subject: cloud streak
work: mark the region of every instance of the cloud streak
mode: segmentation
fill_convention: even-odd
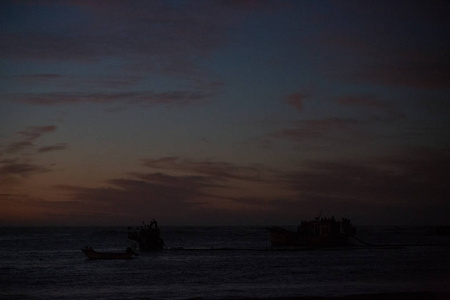
[[[28,127],[26,130],[17,132],[20,136],[24,137],[28,142],[32,142],[41,137],[42,135],[53,132],[58,128],[54,125],[49,125],[47,126],[40,126]]]
[[[396,155],[382,155],[361,161],[346,161],[318,160],[301,163],[294,171],[285,171],[263,172],[260,177],[241,175],[247,167],[215,162],[195,162],[181,158],[165,157],[144,161],[145,166],[165,171],[162,173],[128,173],[128,177],[111,179],[107,181],[110,187],[98,188],[88,188],[73,186],[58,186],[61,190],[69,193],[71,201],[79,202],[80,210],[88,210],[97,214],[111,214],[115,211],[119,212],[121,220],[131,220],[137,216],[142,217],[149,211],[155,216],[170,220],[199,218],[199,223],[214,222],[212,216],[220,214],[236,220],[271,220],[273,216],[282,214],[287,222],[294,222],[302,218],[308,218],[322,210],[326,213],[345,216],[354,216],[359,223],[370,217],[384,219],[386,223],[411,222],[416,218],[425,222],[432,221],[429,214],[420,216],[420,209],[429,209],[429,204],[444,205],[450,195],[445,179],[449,177],[450,157],[446,152],[429,149],[415,149]],[[237,189],[236,182],[243,182],[263,188],[284,190],[285,196],[266,195],[261,197],[256,197],[254,192],[245,197],[241,192],[234,196],[229,192]],[[203,175],[169,175],[174,172],[194,173]],[[397,213],[395,220],[387,218],[389,213]],[[232,178],[235,184],[229,183]]]
[[[96,5],[87,5],[76,2],[72,2],[67,8],[70,10],[79,9],[86,25],[74,27],[75,34],[63,36],[43,31],[39,33],[3,33],[2,38],[5,46],[0,52],[0,56],[15,58],[61,60],[70,60],[91,62],[106,56],[129,58],[137,55],[142,57],[151,56],[160,57],[161,61],[165,61],[169,58],[174,57],[191,59],[192,55],[207,54],[212,50],[223,44],[225,29],[233,24],[236,19],[230,19],[231,10],[223,10],[223,6],[212,3],[208,5],[202,2],[180,4],[180,7],[164,2],[149,2],[145,1],[130,5],[117,1],[111,1],[106,4]]]
[[[65,150],[67,148],[67,144],[65,143],[61,143],[54,145],[50,146],[46,146],[38,148],[36,152],[43,153],[55,151]]]
[[[359,3],[354,1],[331,5],[337,16],[346,17],[358,26],[358,30],[345,30],[336,19],[323,18],[317,20],[328,30],[322,30],[309,41],[312,45],[312,51],[330,47],[334,51],[324,51],[321,58],[323,62],[322,69],[330,78],[347,83],[362,83],[383,86],[390,88],[400,87],[427,90],[448,90],[450,74],[449,46],[447,37],[450,27],[446,16],[449,12],[448,4],[443,1],[433,1],[425,3],[418,3],[413,8],[405,2],[392,3],[387,10],[385,3]]]
[[[135,105],[154,106],[152,105],[170,104],[183,105],[201,102],[208,99],[209,94],[201,92],[191,91],[177,91],[157,93],[149,91],[150,92],[129,92],[107,93],[93,93],[85,94],[73,93],[21,94],[11,95],[7,98],[11,100],[36,105],[61,105],[68,104],[91,103],[126,103]]]
[[[267,178],[256,175],[257,170],[253,167],[241,166],[229,163],[208,161],[196,161],[178,157],[163,157],[159,158],[142,160],[143,165],[151,170],[155,169],[160,172],[130,172],[122,178],[107,179],[105,187],[89,188],[80,186],[62,185],[56,187],[61,191],[67,193],[68,201],[76,203],[77,211],[89,211],[89,214],[97,214],[107,218],[115,212],[117,218],[125,222],[148,217],[149,212],[160,219],[177,220],[187,220],[192,223],[192,218],[203,224],[214,224],[217,220],[224,220],[238,216],[242,220],[250,216],[251,211],[260,210],[255,206],[241,203],[240,198],[230,195],[243,188],[242,183],[257,185],[270,185],[268,180],[272,173],[267,171],[263,172]],[[239,212],[238,207],[244,210]],[[214,216],[219,216],[215,221]]]
[[[309,93],[296,93],[286,96],[283,100],[285,103],[293,107],[298,111],[301,112],[303,108],[303,102],[305,99],[310,97],[312,95]]]
[[[333,118],[314,120],[314,119],[295,122],[296,127],[281,130],[271,133],[269,136],[273,138],[284,139],[294,141],[302,141],[323,138],[329,138],[336,133],[344,134],[356,133],[358,132],[357,125],[359,121],[355,119]]]
[[[51,170],[47,167],[38,165],[23,159],[4,159],[0,161],[0,185],[9,186],[19,184],[22,180],[30,177],[36,175],[48,172]]]
[[[370,95],[348,95],[350,96],[345,96],[339,97],[335,100],[339,103],[345,105],[349,105],[358,106],[376,109],[384,109],[386,108],[386,104],[378,99],[374,96]]]
[[[448,97],[450,83],[448,3],[435,1],[415,4],[353,1],[317,3],[313,1],[134,1],[130,3],[117,0],[105,1],[69,0],[0,2],[5,12],[0,30],[2,70],[0,76],[0,119],[7,123],[0,130],[0,177],[6,203],[17,200],[30,217],[34,213],[22,203],[35,201],[43,208],[38,212],[63,223],[65,219],[88,220],[114,224],[116,219],[125,224],[158,213],[158,219],[212,222],[220,220],[230,224],[236,220],[267,225],[266,219],[297,223],[299,217],[309,218],[324,208],[363,216],[373,212],[381,216],[384,208],[393,214],[423,209],[431,203],[448,208],[443,178],[448,178]]]
[[[108,180],[108,184],[112,187],[104,188],[88,188],[73,186],[58,186],[59,189],[68,193],[70,200],[76,203],[76,211],[82,215],[88,213],[94,215],[99,216],[103,219],[113,216],[118,221],[133,223],[140,219],[147,219],[149,214],[160,219],[185,219],[196,214],[195,209],[203,205],[205,196],[201,191],[205,184],[203,179],[190,177],[179,177],[157,174],[135,174],[133,178],[118,178]]]
[[[35,145],[35,141],[44,135],[54,132],[58,128],[54,125],[49,125],[45,126],[35,126],[27,127],[25,130],[16,132],[17,135],[21,137],[22,141],[13,142],[5,147],[5,152],[9,154],[13,154],[18,153],[24,150],[33,148]]]
[[[19,152],[23,150],[34,146],[32,142],[26,141],[22,141],[24,142],[14,142],[7,146],[5,151],[10,154]]]
[[[152,169],[180,172],[191,174],[199,174],[203,176],[207,176],[211,178],[215,178],[219,180],[256,180],[259,176],[262,170],[256,167],[241,166],[226,162],[200,161],[196,161],[174,157],[163,157],[158,159],[142,159],[143,165]]]
[[[396,61],[379,63],[367,66],[365,70],[360,71],[350,79],[354,80],[364,81],[389,86],[400,86],[424,89],[449,89],[450,85],[450,60],[445,56],[441,57],[426,57],[408,60],[404,58],[400,58]]]
[[[15,133],[23,140],[5,145],[4,152],[0,152],[0,157],[8,157],[0,160],[0,185],[7,186],[13,186],[18,185],[31,177],[52,171],[48,165],[35,163],[36,155],[53,151],[59,151],[67,149],[67,144],[61,143],[49,146],[42,146],[36,149],[36,143],[38,139],[47,134],[53,133],[58,127],[54,125],[48,125],[46,126],[32,126],[28,127],[24,130]]]

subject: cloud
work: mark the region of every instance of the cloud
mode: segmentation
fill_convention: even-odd
[[[18,131],[17,134],[22,137],[22,141],[14,142],[10,144],[6,147],[5,152],[9,154],[14,154],[22,151],[29,148],[33,148],[35,146],[34,142],[42,136],[49,133],[53,132],[58,128],[54,125],[49,125],[45,126],[34,126],[28,127],[22,131]],[[43,147],[45,151],[46,147]],[[46,152],[44,151],[39,151],[40,152]]]
[[[66,4],[38,2],[29,6],[38,6],[44,10],[51,8],[66,13],[77,14],[77,20],[69,19],[61,24],[63,32],[70,28],[70,34],[62,34],[53,28],[46,28],[53,22],[46,23],[36,30],[27,21],[17,30],[0,32],[0,37],[5,45],[0,50],[0,56],[8,60],[48,62],[53,61],[63,61],[67,63],[86,63],[80,67],[92,69],[89,65],[96,64],[96,70],[102,70],[104,61],[114,60],[114,65],[108,71],[107,75],[96,72],[96,78],[79,78],[76,74],[37,71],[36,74],[27,74],[11,76],[10,80],[16,80],[39,84],[39,91],[32,84],[27,93],[3,93],[3,97],[12,101],[38,105],[48,105],[90,103],[109,103],[123,101],[130,105],[151,106],[157,104],[192,104],[207,99],[216,92],[220,84],[220,79],[203,65],[198,63],[200,57],[207,57],[217,49],[226,44],[230,28],[238,26],[246,19],[244,15],[253,12],[220,2],[186,2],[177,4],[166,2],[136,2],[132,6],[117,0],[102,4],[96,4],[73,1]],[[140,91],[143,78],[148,78],[150,72],[160,77],[178,80],[177,85],[190,87],[171,91]],[[57,92],[43,92],[41,83],[48,84]],[[85,91],[71,93],[66,90]],[[110,89],[121,90],[114,94]],[[111,73],[120,75],[111,77]],[[110,91],[101,91],[106,88]]]
[[[11,100],[37,105],[57,105],[83,103],[115,103],[122,102],[130,104],[139,105],[150,106],[158,104],[176,104],[180,105],[197,103],[208,98],[209,94],[201,92],[191,91],[178,91],[155,93],[157,92],[146,91],[148,92],[129,92],[107,93],[92,93],[88,94],[72,93],[54,93],[32,94],[21,94],[11,95],[7,98]]]
[[[53,21],[43,23],[37,28],[32,21],[24,22],[14,30],[0,30],[0,38],[3,42],[0,51],[0,57],[8,60],[49,62],[53,61],[74,62],[89,65],[113,59],[116,63],[117,70],[145,76],[151,73],[194,82],[209,82],[214,75],[199,62],[199,58],[207,58],[216,50],[228,43],[230,29],[237,28],[247,20],[249,15],[265,8],[272,12],[276,7],[285,6],[275,4],[271,1],[253,3],[250,7],[258,6],[258,10],[248,9],[250,2],[229,3],[225,1],[173,2],[137,1],[132,5],[118,1],[110,1],[101,4],[88,1],[72,1],[61,3],[52,3],[38,2],[27,5],[37,6],[42,10],[60,11],[62,14],[77,15],[76,20],[70,18],[57,23],[61,30],[55,30]],[[20,79],[38,82],[50,80],[64,80],[68,74],[42,73],[22,75]],[[102,84],[107,87],[113,85],[114,79]],[[23,10],[22,19],[27,20],[27,10]],[[120,84],[128,84],[126,80],[118,80]],[[45,104],[45,99],[36,101]],[[62,35],[61,32],[70,32]]]
[[[0,50],[0,56],[6,58],[18,60],[26,60],[30,61],[35,60],[63,61],[68,60],[90,62],[98,61],[100,54],[99,46],[108,47],[107,41],[97,40],[97,46],[93,47],[95,39],[86,37],[81,38],[79,37],[76,38],[67,36],[54,36],[47,34],[36,32],[33,33],[27,32],[25,33],[0,33],[0,37],[3,39],[5,47]],[[104,55],[111,54],[107,47],[105,48]]]
[[[286,96],[283,100],[285,103],[295,108],[300,112],[302,111],[303,107],[303,101],[311,96],[311,93],[296,93]]]
[[[318,120],[313,119],[300,121],[296,122],[294,128],[283,129],[272,133],[269,136],[273,138],[285,139],[295,141],[310,140],[320,138],[328,138],[337,133],[348,133],[352,132],[354,134],[360,132],[357,127],[358,121],[355,119],[335,118],[320,119]]]
[[[335,52],[324,58],[323,71],[335,80],[348,83],[366,83],[394,87],[404,87],[428,90],[447,90],[450,85],[450,60],[447,53],[450,49],[450,45],[438,45],[430,44],[430,41],[423,41],[421,45],[419,41],[413,41],[417,50],[411,50],[410,46],[403,45],[400,41],[396,43],[391,41],[391,38],[384,36],[370,37],[375,40],[351,36],[346,38],[324,37],[317,42],[334,48]],[[346,57],[351,56],[351,62],[341,59],[339,55]]]
[[[348,208],[354,205],[361,207],[365,205],[369,207],[375,206],[389,208],[390,206],[401,207],[410,213],[418,207],[425,206],[432,202],[442,205],[450,195],[450,190],[445,180],[450,176],[450,157],[447,150],[437,150],[421,148],[401,152],[395,155],[382,155],[361,161],[310,161],[304,163],[301,170],[284,174],[278,178],[299,193],[299,202],[303,199],[319,199],[323,204],[336,202],[345,203]]]
[[[384,224],[429,223],[435,218],[443,218],[442,208],[447,208],[450,192],[446,180],[450,175],[450,157],[447,150],[435,150],[427,148],[415,148],[393,154],[373,156],[357,160],[309,160],[292,166],[290,170],[269,170],[261,166],[258,176],[252,175],[256,168],[221,162],[195,161],[178,157],[166,157],[143,160],[144,166],[160,172],[128,172],[126,176],[107,179],[104,186],[90,187],[71,185],[60,185],[56,187],[63,202],[46,202],[40,208],[59,216],[59,221],[64,223],[63,215],[70,214],[73,220],[83,220],[92,224],[121,223],[133,224],[137,220],[156,218],[168,223],[186,224],[231,224],[235,222],[240,224],[297,223],[301,219],[309,219],[321,211],[325,214],[352,218],[357,224],[376,223],[383,219]],[[28,163],[2,160],[1,173],[20,176],[27,176],[46,170]]]
[[[21,162],[15,159],[11,160],[9,160],[5,159],[5,160],[0,161],[0,174],[5,175],[17,175],[25,177],[30,175],[34,173],[38,173],[47,172],[48,170],[49,169],[32,164],[24,162]]]
[[[11,143],[5,147],[4,153],[0,153],[0,157],[9,157],[0,160],[0,185],[16,185],[22,183],[24,179],[37,175],[52,171],[48,166],[41,165],[34,162],[35,158],[34,148],[36,148],[35,141],[44,135],[55,131],[57,127],[54,125],[48,125],[46,126],[34,126],[28,127],[24,130],[15,133],[21,137],[22,141],[15,142]],[[41,153],[66,149],[67,145],[63,143],[60,143],[55,145],[39,147],[36,152]],[[20,155],[25,149],[33,149],[25,155]]]
[[[144,1],[131,5],[118,1],[111,1],[106,4],[97,5],[86,5],[75,1],[65,8],[69,10],[77,10],[79,17],[83,21],[82,25],[72,26],[73,34],[63,36],[45,31],[45,27],[40,31],[31,33],[27,31],[23,33],[3,33],[1,37],[5,46],[0,51],[0,55],[6,57],[25,59],[71,60],[91,62],[105,56],[127,58],[155,56],[163,61],[175,57],[179,58],[183,57],[189,62],[193,55],[206,54],[224,43],[225,37],[225,29],[236,21],[229,19],[230,10],[222,11],[223,7],[215,3],[211,5],[202,2],[186,3],[178,5],[162,2],[150,2]]]
[[[77,210],[78,202],[74,201],[54,201],[39,197],[32,194],[27,194],[23,192],[15,192],[11,193],[0,193],[0,205],[3,209],[0,213],[0,225],[12,225],[27,226],[65,224],[71,224],[78,225],[82,224],[83,218],[79,217],[82,214],[76,215],[75,212],[79,213]],[[68,214],[77,219],[69,221]]]
[[[289,2],[285,1],[258,0],[224,0],[220,2],[222,2],[225,6],[229,6],[235,9],[253,11],[270,11],[272,12],[278,9],[288,7],[290,6]]]
[[[29,142],[15,142],[13,143],[12,143],[7,147],[5,151],[10,154],[19,152],[27,148],[33,147],[34,145],[33,143]]]
[[[312,39],[307,41],[312,51],[321,51],[321,67],[324,73],[336,80],[348,83],[361,83],[397,87],[431,90],[439,89],[448,90],[450,74],[450,62],[448,54],[450,47],[447,36],[450,31],[448,19],[449,7],[447,1],[433,1],[418,3],[412,7],[408,2],[399,1],[388,5],[390,9],[386,9],[386,3],[373,1],[366,3],[358,3],[358,1],[346,1],[341,3],[335,3],[330,6],[330,10],[335,12],[333,16],[323,14],[321,20],[315,20],[321,23],[323,29],[316,33]],[[353,26],[347,27],[352,24],[357,24],[357,29]],[[322,51],[328,49],[333,51]]]
[[[174,186],[188,188],[194,188],[198,189],[208,187],[224,187],[217,184],[214,179],[206,176],[191,175],[183,176],[173,176],[162,173],[130,173],[133,177],[150,182],[167,186]]]
[[[112,188],[72,188],[73,196],[72,200],[84,201],[99,211],[119,211],[130,218],[145,211],[151,211],[153,215],[170,220],[181,218],[205,222],[214,220],[211,216],[222,215],[221,220],[225,222],[232,220],[259,222],[280,222],[280,217],[286,222],[296,223],[301,219],[317,215],[321,210],[330,215],[354,218],[358,223],[377,222],[381,220],[385,223],[393,224],[410,223],[428,223],[433,221],[433,217],[440,217],[440,209],[431,209],[432,204],[438,207],[449,207],[446,203],[450,193],[445,180],[450,176],[450,158],[448,151],[423,148],[417,148],[393,154],[368,157],[364,160],[346,160],[342,161],[324,160],[306,161],[296,166],[293,171],[285,171],[261,172],[259,177],[246,175],[246,168],[228,163],[192,161],[175,157],[167,157],[143,160],[147,167],[161,170],[166,173],[129,173],[130,178],[120,178],[108,180]],[[252,187],[280,191],[279,195],[263,193],[259,197],[257,192],[244,193],[235,185],[229,184],[231,179],[242,184],[248,189]],[[185,175],[168,175],[175,171],[186,173]],[[426,215],[420,215],[421,210],[427,210]]]
[[[43,135],[47,133],[50,133],[56,130],[57,127],[54,125],[50,125],[46,126],[40,126],[28,127],[26,130],[17,132],[20,135],[25,138],[28,142],[32,142],[37,139]]]
[[[181,220],[191,223],[216,223],[219,219],[225,222],[229,221],[234,217],[247,215],[256,208],[252,205],[244,204],[231,195],[245,186],[244,182],[255,184],[261,184],[261,178],[255,175],[254,167],[242,167],[231,163],[196,161],[174,157],[165,157],[157,159],[143,159],[143,165],[149,168],[159,170],[159,172],[129,172],[126,177],[110,179],[106,181],[107,187],[88,188],[80,186],[61,185],[56,188],[66,193],[69,201],[78,203],[75,210],[81,212],[97,215],[99,220],[104,220],[111,217],[124,222],[130,222],[125,220],[132,220],[153,217],[175,223]],[[268,183],[262,183],[266,188]]]
[[[89,188],[73,186],[57,186],[61,191],[65,191],[69,193],[69,197],[73,202],[77,203],[75,211],[82,215],[88,213],[97,216],[97,221],[101,222],[106,219],[113,217],[114,221],[131,222],[135,222],[138,220],[145,220],[152,217],[164,220],[171,220],[184,219],[197,214],[196,209],[200,209],[208,197],[202,191],[203,188],[210,185],[201,178],[173,176],[157,174],[133,174],[133,178],[118,178],[108,180],[108,184],[112,187],[104,188]]]
[[[18,184],[24,179],[34,175],[39,174],[45,173],[51,171],[47,167],[34,164],[26,160],[22,159],[4,159],[0,161],[0,185],[4,185],[9,186],[14,184]]]
[[[187,173],[190,174],[198,174],[219,180],[257,180],[259,177],[262,169],[256,167],[242,166],[226,162],[200,161],[196,161],[174,157],[164,157],[157,159],[142,159],[143,165],[153,169]]]
[[[17,79],[23,83],[30,84],[40,84],[48,82],[52,82],[56,80],[64,79],[64,75],[60,74],[52,73],[41,73],[39,74],[28,74],[18,75],[4,76],[0,76],[0,78],[6,80],[10,79],[17,80]]]
[[[406,117],[405,111],[394,106],[396,104],[391,101],[381,100],[378,96],[367,94],[352,94],[344,96],[337,97],[333,100],[344,107],[355,108],[360,110],[358,116],[359,120],[364,118],[367,121],[372,122],[377,120],[379,121],[383,120],[385,125],[390,123],[391,124],[405,119]],[[363,118],[363,112],[365,115]]]
[[[271,178],[271,184],[285,190],[286,195],[261,197],[233,197],[229,199],[244,207],[248,207],[248,217],[253,220],[252,215],[276,224],[296,224],[302,219],[308,219],[321,213],[328,216],[349,217],[358,225],[369,224],[388,224],[392,225],[407,224],[440,224],[447,219],[443,211],[448,211],[450,207],[448,200],[450,193],[446,180],[450,174],[450,157],[447,150],[438,150],[427,148],[415,148],[393,154],[373,156],[357,160],[309,160],[295,166],[292,171],[280,171]]]
[[[336,101],[341,104],[346,105],[351,105],[364,107],[378,109],[382,109],[386,108],[386,104],[375,97],[376,96],[370,95],[349,95],[347,96],[342,96],[337,98]]]
[[[449,89],[450,85],[450,60],[444,56],[442,57],[426,57],[414,59],[407,59],[399,57],[397,61],[387,61],[368,66],[364,69],[357,71],[355,75],[350,79],[391,86],[402,86],[414,88],[429,89]]]
[[[37,152],[43,153],[47,152],[56,151],[65,150],[67,148],[67,144],[63,143],[61,143],[51,146],[47,146],[41,147],[37,149]]]
[[[35,147],[34,142],[42,136],[48,133],[54,132],[58,128],[54,125],[49,125],[47,126],[36,126],[28,127],[22,131],[18,131],[17,134],[22,137],[22,141],[14,142],[10,144],[6,147],[5,152],[9,154],[14,154],[22,151],[25,149]]]
[[[1,79],[8,80],[31,86],[36,85],[43,86],[47,84],[49,86],[56,86],[65,89],[76,86],[81,89],[92,88],[99,88],[118,89],[133,86],[139,83],[143,80],[144,76],[140,75],[126,74],[120,74],[97,76],[94,78],[88,78],[85,76],[68,75],[60,73],[39,73],[37,74],[29,74],[5,76],[0,76]]]

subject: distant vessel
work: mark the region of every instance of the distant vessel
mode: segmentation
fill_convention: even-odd
[[[322,218],[318,217],[311,221],[302,221],[301,224],[296,231],[291,231],[277,226],[269,227],[271,246],[307,246],[316,247],[339,246],[344,246],[353,245],[348,238],[356,235],[356,230],[348,219],[343,218],[340,222],[333,217],[331,218]]]
[[[124,259],[131,259],[133,255],[138,255],[134,253],[130,247],[127,248],[125,252],[120,252],[116,253],[110,252],[100,252],[96,251],[89,247],[86,247],[80,250],[89,258],[87,259],[98,260],[103,260]]]
[[[151,223],[148,225],[144,223],[139,227],[128,227],[128,238],[129,240],[137,242],[141,251],[160,250],[164,248],[164,241],[160,237],[160,232],[158,226],[157,221],[153,219]]]

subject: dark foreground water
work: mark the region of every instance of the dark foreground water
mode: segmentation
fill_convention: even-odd
[[[0,299],[177,299],[200,298],[204,299],[290,297],[303,297],[307,296],[334,297],[351,295],[408,292],[430,292],[443,296],[450,292],[450,237],[434,235],[432,228],[369,227],[359,228],[358,237],[377,246],[375,247],[357,247],[349,249],[286,251],[275,251],[270,249],[267,231],[262,227],[171,227],[161,228],[161,233],[167,246],[173,249],[150,253],[142,253],[134,260],[98,261],[88,261],[80,250],[86,244],[98,250],[111,251],[123,251],[128,246],[125,227],[15,227],[0,229]],[[182,246],[185,250],[173,250]]]

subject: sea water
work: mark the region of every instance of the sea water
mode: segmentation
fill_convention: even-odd
[[[179,299],[200,298],[205,299],[321,296],[325,297],[361,294],[396,292],[419,292],[423,291],[445,293],[450,292],[450,237],[434,235],[431,227],[370,227],[358,228],[358,237],[374,246],[360,244],[354,248],[310,249],[274,249],[270,247],[268,232],[264,227],[161,227],[161,235],[168,249],[155,252],[141,252],[137,258],[130,260],[91,261],[79,250],[86,245],[100,251],[123,252],[128,245],[126,227],[2,227],[0,231],[0,299]]]

